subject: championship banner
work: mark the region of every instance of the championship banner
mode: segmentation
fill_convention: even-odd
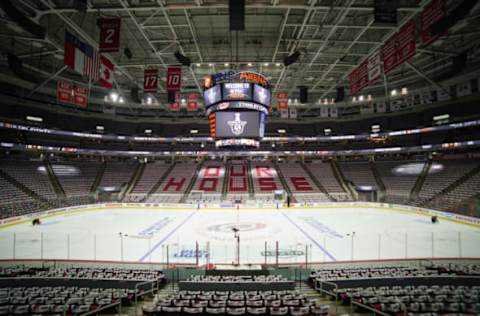
[[[158,69],[147,69],[145,70],[144,71],[144,92],[155,92],[157,91],[158,77]]]
[[[324,106],[320,108],[320,117],[325,118],[327,118],[329,113],[329,108],[326,106]]]
[[[177,91],[181,89],[181,67],[168,67],[167,71],[166,88],[167,91]]]
[[[70,82],[62,80],[58,80],[57,83],[57,100],[59,103],[70,104],[75,105],[79,107],[86,108],[88,103],[88,92],[89,92],[87,87],[77,86]]]
[[[395,33],[386,41],[382,48],[383,61],[384,67],[384,73],[386,74],[388,73],[395,68],[398,64],[398,60],[397,43],[398,45],[397,37],[398,33]]]
[[[369,84],[369,78],[368,65],[367,67],[368,60],[366,60],[363,62],[353,70],[352,71],[349,75],[350,91],[350,95],[354,95],[356,94]]]
[[[338,108],[336,106],[332,106],[330,109],[330,117],[338,117]]]
[[[377,51],[368,58],[367,66],[368,68],[368,76],[369,84],[376,80],[376,79],[380,77],[381,73],[381,58],[380,53],[381,52]]]
[[[446,14],[445,0],[433,0],[425,7],[421,14],[420,23],[421,21],[421,39],[422,45],[428,45],[441,35],[431,36],[431,26],[438,21],[444,18]]]
[[[74,86],[73,104],[78,106],[82,108],[86,108],[88,103],[88,89],[89,88],[85,87],[76,86],[75,88]]]
[[[284,92],[278,92],[277,95],[277,110],[279,111],[288,109],[288,93]]]
[[[280,111],[280,117],[283,118],[288,118],[289,113],[288,109],[283,109],[278,111]]]
[[[120,45],[120,41],[121,17],[110,17],[108,18],[101,18],[97,19],[97,24],[100,29],[99,44],[99,48],[100,52],[118,52]]]
[[[180,110],[180,93],[178,90],[175,94],[175,102],[170,104],[170,111],[175,112],[179,112]]]
[[[62,80],[58,80],[57,83],[57,102],[62,103],[72,104],[73,102],[73,88],[71,83],[67,81]]]
[[[196,112],[198,109],[198,98],[199,98],[198,94],[194,93],[189,93],[187,99],[187,111],[192,112]]]
[[[397,52],[398,56],[397,60],[399,65],[406,61],[416,54],[416,28],[415,21],[412,20],[403,26],[399,31],[397,37]]]

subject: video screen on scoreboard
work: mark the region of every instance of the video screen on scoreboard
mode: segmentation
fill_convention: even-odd
[[[207,107],[220,101],[221,101],[221,92],[219,84],[209,89],[205,90],[204,95],[204,106]]]
[[[267,89],[255,84],[254,87],[253,101],[260,104],[267,106],[270,106],[271,98],[271,92]]]
[[[260,115],[265,113],[249,111],[242,112],[238,111],[224,111],[215,113],[215,134],[217,138],[233,138],[260,137]]]
[[[229,101],[230,100],[251,100],[252,96],[252,85],[249,83],[225,83],[221,86],[223,86],[223,100]]]

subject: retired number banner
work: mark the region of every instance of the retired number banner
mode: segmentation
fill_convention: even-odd
[[[198,99],[199,97],[197,93],[190,93],[189,95],[188,93],[187,104],[187,111],[194,112],[196,112],[198,109]]]
[[[112,17],[110,18],[100,18],[96,21],[100,29],[100,33],[99,48],[100,52],[119,52],[120,41],[121,18],[117,17]]]
[[[181,89],[181,67],[168,67],[167,71],[166,90],[169,91],[177,91]]]
[[[157,91],[158,77],[158,69],[146,69],[144,72],[144,92],[153,92],[153,93]]]
[[[286,92],[280,92],[278,93],[277,94],[277,110],[280,111],[288,109],[288,93]]]

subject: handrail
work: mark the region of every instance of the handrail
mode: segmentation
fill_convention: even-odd
[[[375,314],[378,314],[384,316],[390,316],[390,314],[383,312],[369,306],[362,303],[357,302],[352,299],[350,299],[351,305],[351,311],[353,314],[353,305],[357,305],[358,306],[366,309],[371,311]]]
[[[97,309],[78,315],[81,316],[85,316],[89,315],[96,314],[101,311],[112,307],[118,305],[119,305],[120,311],[119,309],[119,314],[121,314],[121,299],[118,299],[118,301],[114,303],[108,305],[102,306],[104,307],[98,308]]]
[[[326,294],[335,296],[335,315],[338,315],[338,294],[337,296],[338,289],[338,285],[335,283],[327,281],[324,281],[320,279],[315,280],[318,281],[320,284],[320,288],[317,287],[317,282],[313,283],[315,284],[315,289],[321,292]],[[326,285],[331,285],[335,287],[335,292],[331,292],[323,289],[323,283],[328,284]]]
[[[138,296],[140,296],[150,293],[153,293],[154,291],[154,286],[156,281],[157,285],[157,293],[160,279],[157,279],[153,281],[147,281],[141,282],[136,284],[134,289],[135,291],[134,297],[135,305],[135,314],[133,315],[137,316],[138,314]],[[138,293],[138,287],[144,285],[148,285],[146,284],[151,284],[152,286],[150,290],[143,291],[140,295]]]

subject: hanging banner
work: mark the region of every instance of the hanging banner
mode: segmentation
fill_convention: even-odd
[[[441,35],[431,35],[431,26],[436,22],[444,18],[446,14],[445,0],[434,0],[427,4],[421,14],[420,22],[421,26],[421,39],[422,45],[428,45]]]
[[[151,92],[155,93],[157,91],[158,79],[158,69],[148,69],[144,70],[144,92]]]
[[[278,92],[277,95],[277,110],[279,111],[288,109],[288,93],[286,92]]]
[[[120,39],[121,21],[121,17],[109,17],[107,18],[101,18],[97,19],[97,24],[100,29],[99,44],[99,48],[100,52],[118,52],[120,47]]]
[[[456,95],[457,97],[461,97],[469,95],[472,93],[472,88],[471,81],[467,81],[459,84],[456,87]]]
[[[175,112],[179,112],[180,110],[180,104],[181,102],[180,93],[178,90],[175,94],[175,102],[170,104],[170,111]]]
[[[57,83],[57,102],[62,103],[72,104],[73,102],[73,88],[71,83],[67,81],[62,80],[58,80]]]
[[[367,62],[368,70],[368,76],[369,84],[374,82],[376,79],[380,77],[381,73],[381,56],[380,51],[378,51],[374,53],[368,58],[368,64]]]
[[[322,106],[320,109],[320,117],[325,118],[327,118],[328,117],[329,109],[327,106]]]
[[[181,89],[181,67],[168,67],[167,71],[166,86],[166,90],[169,91],[177,91]]]
[[[336,106],[332,106],[330,109],[330,117],[338,117],[338,108]]]
[[[86,87],[76,86],[74,87],[73,104],[78,106],[82,108],[86,108],[88,103],[88,88]]]
[[[350,91],[350,95],[355,95],[362,89],[366,86],[368,85],[369,81],[368,74],[369,76],[368,69],[368,65],[367,67],[368,60],[366,60],[363,62],[353,70],[351,72],[349,75]]]
[[[384,73],[387,74],[392,70],[398,65],[398,60],[397,43],[398,45],[397,37],[398,33],[395,33],[386,41],[382,48],[383,61],[384,69]]]
[[[416,54],[416,28],[415,21],[412,20],[404,25],[399,31],[397,37],[397,53],[398,55],[397,60],[399,65],[406,61]]]
[[[86,108],[88,103],[88,93],[89,91],[87,87],[77,86],[71,82],[66,81],[62,80],[57,80],[57,101],[60,103],[75,105],[82,108]]]
[[[288,118],[289,114],[289,113],[288,109],[283,109],[278,111],[280,111],[280,117],[283,118]]]
[[[192,112],[196,112],[198,109],[198,98],[199,98],[198,94],[194,93],[189,93],[187,99],[187,111]]]

